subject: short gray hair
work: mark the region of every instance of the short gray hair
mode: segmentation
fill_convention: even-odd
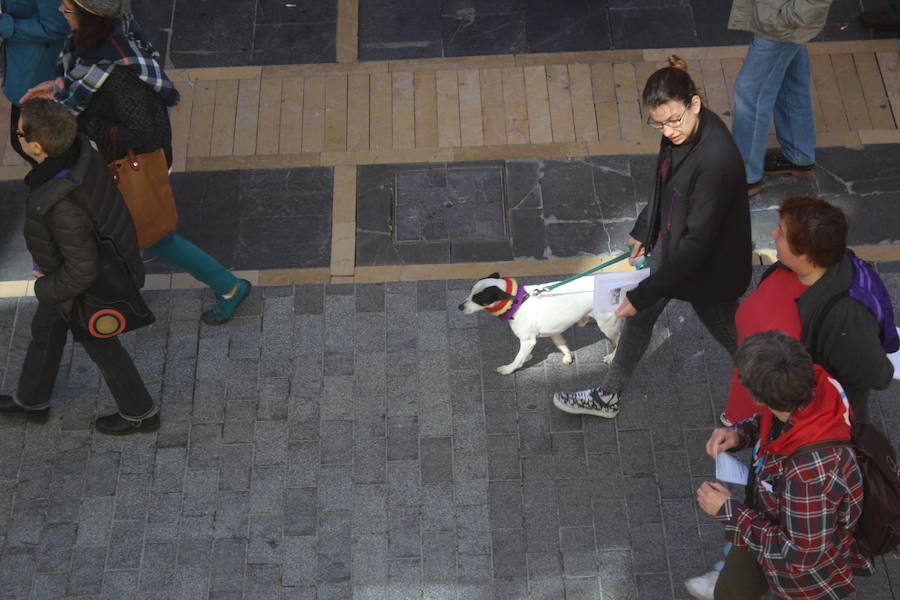
[[[737,352],[734,359],[740,381],[755,401],[774,410],[788,412],[792,412],[805,405],[811,400],[815,387],[815,377],[812,358],[800,342],[778,330],[770,330],[748,336],[743,342]]]

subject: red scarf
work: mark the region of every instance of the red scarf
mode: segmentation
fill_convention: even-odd
[[[760,422],[760,453],[770,453],[787,456],[801,446],[824,440],[851,440],[851,424],[852,412],[845,393],[838,382],[819,366],[815,364],[815,391],[812,399],[807,405],[791,414],[788,421],[790,427],[774,440],[769,439],[773,419],[776,418],[770,410],[762,410]]]

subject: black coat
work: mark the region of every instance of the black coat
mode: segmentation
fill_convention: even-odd
[[[892,381],[893,367],[886,355],[880,339],[881,331],[874,315],[865,305],[847,295],[835,302],[823,319],[821,312],[832,297],[849,289],[853,279],[854,268],[850,259],[846,256],[829,270],[796,300],[802,326],[801,340],[809,350],[815,361],[827,369],[843,386],[851,403],[857,406],[865,402],[871,389],[881,390],[888,387]]]
[[[27,196],[24,234],[27,248],[44,275],[35,281],[35,294],[39,301],[59,305],[65,313],[69,311],[72,299],[88,289],[98,274],[98,251],[94,236],[95,229],[100,236],[111,239],[126,261],[135,283],[139,288],[143,286],[144,272],[132,218],[100,154],[94,150],[84,135],[79,135],[75,143],[74,158],[69,175],[57,178],[51,175],[44,181],[25,180],[32,188]],[[43,166],[38,165],[29,177],[37,173]]]
[[[137,154],[150,153],[160,148],[164,149],[168,164],[172,164],[172,136],[168,109],[161,96],[154,91],[152,87],[141,80],[135,71],[127,67],[117,66],[99,89],[94,93],[88,106],[78,117],[79,130],[96,143],[107,162],[123,157],[130,147]],[[109,130],[114,125],[118,125],[116,139],[116,156],[112,156],[110,149]]]
[[[701,107],[699,128],[694,137],[677,146],[663,136],[656,173],[657,179],[654,196],[639,216],[631,235],[645,245],[649,252],[662,252],[662,261],[655,271],[636,288],[627,294],[633,306],[640,311],[663,298],[674,298],[699,303],[721,302],[740,298],[752,278],[752,245],[749,208],[743,160],[726,126],[715,113]],[[660,171],[667,157],[670,163],[666,180],[661,182]]]

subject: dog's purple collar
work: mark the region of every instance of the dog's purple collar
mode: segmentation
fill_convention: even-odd
[[[497,317],[502,321],[507,321],[512,319],[519,308],[530,296],[525,291],[525,286],[520,284],[519,284],[515,299],[512,300],[512,304],[507,311]]]

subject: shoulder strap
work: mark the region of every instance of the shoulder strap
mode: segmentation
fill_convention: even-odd
[[[820,450],[844,447],[855,447],[854,440],[823,440],[801,446],[792,452],[786,459],[789,460],[799,455]]]
[[[838,301],[845,297],[849,297],[849,290],[844,290],[833,295],[826,300],[820,310],[819,310],[810,344],[809,350],[816,362],[821,365],[826,367],[826,370],[830,370],[830,365],[824,365],[823,362],[824,357],[817,356],[817,350],[820,333],[827,317],[831,310]]]

